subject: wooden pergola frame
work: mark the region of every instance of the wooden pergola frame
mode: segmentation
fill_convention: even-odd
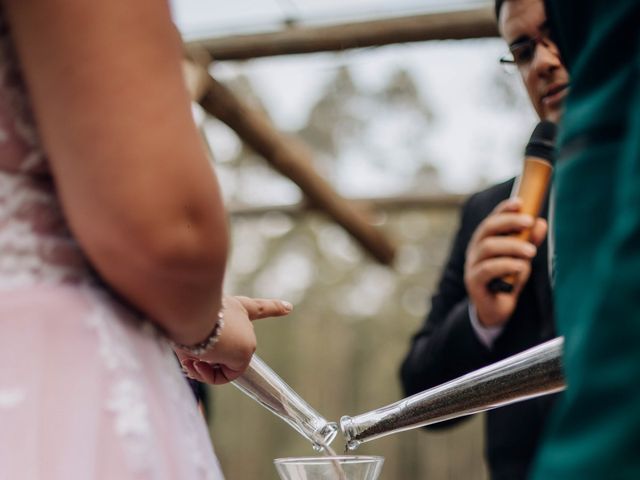
[[[398,43],[474,38],[495,37],[498,33],[493,8],[476,9],[423,14],[326,26],[292,26],[281,31],[247,35],[237,35],[196,40],[188,43],[187,47],[196,47],[206,50],[216,61],[229,60],[245,60],[259,57],[333,51],[341,51],[349,49],[386,45]]]
[[[312,163],[312,152],[299,139],[280,133],[268,118],[251,108],[207,72],[211,60],[241,60],[264,56],[343,50],[368,46],[439,39],[458,39],[496,36],[498,32],[491,7],[474,10],[421,15],[403,18],[394,18],[326,27],[296,27],[280,32],[202,40],[186,44],[187,56],[184,67],[185,77],[193,100],[199,103],[204,110],[230,127],[242,141],[300,187],[312,206],[322,210],[350,233],[357,242],[381,264],[391,265],[396,249],[389,239],[373,225],[362,204],[350,201],[339,195],[327,181],[314,170]]]

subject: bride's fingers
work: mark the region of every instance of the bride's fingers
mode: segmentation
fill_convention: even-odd
[[[195,361],[194,367],[203,379],[202,381],[214,385],[220,385],[228,383],[241,375],[241,372],[237,372],[228,368],[223,365],[213,365],[207,362]]]
[[[263,318],[286,315],[292,311],[293,307],[290,303],[282,300],[264,299],[257,299],[241,296],[236,296],[235,298],[240,302],[247,311],[250,320],[262,319]]]
[[[216,384],[216,372],[213,366],[208,363],[200,361],[196,361],[193,365],[195,369],[203,379],[204,382],[211,384]]]
[[[194,380],[201,382],[207,382],[202,376],[195,368],[193,360],[189,359],[182,363],[182,367],[188,377]]]

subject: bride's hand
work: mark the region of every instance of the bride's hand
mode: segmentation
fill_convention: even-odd
[[[176,353],[189,377],[205,383],[216,384],[228,383],[241,375],[248,366],[256,347],[256,339],[253,326],[251,321],[264,318],[287,315],[292,309],[291,304],[279,300],[261,299],[256,299],[240,296],[225,296],[224,301],[224,323],[219,340],[211,350],[200,356],[195,356],[191,353],[176,348]]]

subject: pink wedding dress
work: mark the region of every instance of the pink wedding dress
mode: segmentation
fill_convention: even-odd
[[[33,121],[7,30],[0,10],[0,480],[194,480],[223,478],[204,422],[197,410],[193,396],[169,347],[153,326],[122,305],[103,288],[92,273],[78,245],[68,231]]]

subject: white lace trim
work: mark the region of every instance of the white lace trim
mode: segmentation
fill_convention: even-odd
[[[177,361],[169,346],[165,344],[163,358],[166,366],[163,370],[167,373],[162,377],[166,390],[170,395],[170,400],[180,414],[179,422],[182,430],[180,437],[183,441],[185,451],[190,452],[191,463],[197,468],[203,479],[210,480],[218,478],[212,469],[211,460],[213,456],[198,439],[200,437],[195,433],[203,428],[203,419],[193,406],[194,402],[193,395],[187,385],[185,378],[178,367]],[[191,408],[183,408],[187,405],[191,403]]]
[[[93,298],[91,302],[98,305],[87,319],[87,326],[97,333],[100,358],[112,377],[112,381],[105,402],[105,407],[114,417],[114,428],[116,433],[122,440],[129,464],[134,472],[147,473],[151,478],[155,478],[154,445],[155,434],[149,414],[150,410],[143,386],[145,381],[141,365],[136,357],[127,332],[114,308],[113,303],[107,295],[87,288],[86,290]],[[213,480],[217,478],[212,468],[213,455],[207,451],[208,442],[202,442],[198,433],[203,427],[203,421],[195,407],[195,402],[184,378],[180,372],[177,361],[171,350],[152,324],[146,322],[137,328],[139,334],[146,336],[156,342],[161,356],[161,392],[170,399],[173,414],[178,416],[174,439],[182,444],[178,447],[184,452],[188,452],[190,462],[203,479]]]
[[[20,171],[27,172],[41,169],[46,171],[46,157],[43,151],[39,135],[34,122],[30,100],[27,95],[13,47],[12,40],[1,14],[0,17],[0,85],[7,96],[13,111],[13,122],[15,133],[27,151],[19,166]],[[7,140],[12,138],[8,135]]]
[[[0,142],[13,144],[7,157],[2,159],[2,169],[0,173],[0,273],[0,289],[14,288],[36,283],[75,283],[92,277],[84,264],[84,256],[69,233],[55,191],[36,125],[33,119],[32,110],[6,23],[0,8],[0,98],[2,127],[0,131]]]
[[[0,171],[0,253],[0,289],[14,288],[41,282],[59,284],[74,278],[78,283],[85,278],[87,282],[91,278],[84,262],[84,257],[75,241],[61,232],[39,233],[34,232],[35,224],[38,220],[25,213],[39,210],[53,219],[60,218],[60,224],[64,225],[56,199],[51,192],[37,188],[28,176]],[[46,258],[55,259],[58,251],[71,258],[59,259],[59,263],[53,263]]]
[[[93,297],[92,302],[96,306],[86,321],[89,328],[95,331],[98,337],[98,346],[100,358],[112,378],[105,402],[105,409],[114,415],[114,429],[118,437],[122,439],[129,466],[136,472],[146,471],[153,467],[153,434],[149,414],[149,409],[145,396],[140,373],[141,367],[134,354],[125,332],[117,323],[117,318],[104,295],[86,290],[88,294]]]
[[[17,387],[15,388],[8,388],[0,389],[0,409],[4,409],[15,408],[24,401],[26,397],[26,392],[22,389]]]

